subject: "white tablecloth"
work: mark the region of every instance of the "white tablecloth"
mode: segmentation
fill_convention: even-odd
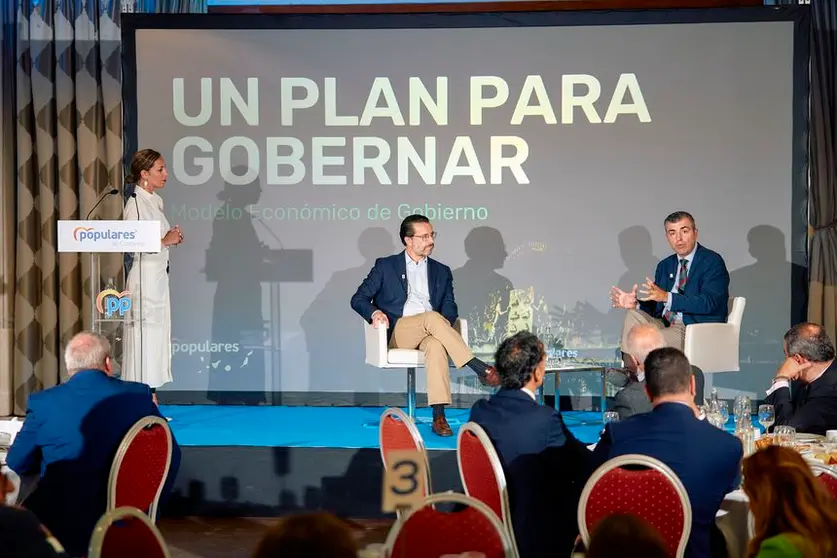
[[[5,501],[7,505],[15,505],[20,489],[20,479],[14,472],[10,470],[6,464],[6,451],[0,450],[0,464],[2,462],[1,473],[11,480],[14,485],[15,489],[13,492],[6,495]]]
[[[751,524],[752,520],[749,508],[749,501],[743,490],[737,490],[726,495],[721,507],[716,516],[716,523],[726,540],[729,558],[743,558],[746,554],[747,545],[752,531]]]

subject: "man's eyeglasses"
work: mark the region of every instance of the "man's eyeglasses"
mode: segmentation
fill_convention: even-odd
[[[412,235],[412,238],[417,238],[422,240],[426,242],[427,241],[432,238],[434,240],[437,236],[437,232],[433,232],[428,234],[420,235]]]

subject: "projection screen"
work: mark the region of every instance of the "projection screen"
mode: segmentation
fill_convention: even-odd
[[[161,151],[170,176],[162,194],[169,222],[181,225],[188,241],[170,252],[174,381],[162,390],[198,401],[373,404],[405,390],[405,374],[364,365],[363,320],[349,308],[349,300],[378,257],[400,252],[399,222],[410,213],[427,214],[438,233],[434,258],[451,267],[460,317],[467,318],[473,352],[488,358],[505,335],[523,329],[534,330],[554,353],[578,362],[615,360],[623,313],[609,308],[610,285],[626,288],[653,276],[656,263],[670,254],[662,222],[672,210],[689,210],[696,219],[700,243],[722,254],[731,275],[731,294],[748,298],[741,336],[742,371],[713,377],[716,387],[761,397],[781,356],[781,334],[801,315],[804,303],[806,170],[804,156],[807,39],[804,10],[774,8],[688,11],[360,16],[181,16],[162,21],[135,15],[124,22],[126,163],[139,147]],[[452,370],[455,394],[481,394],[472,373]],[[598,392],[594,375],[567,388],[572,393]]]

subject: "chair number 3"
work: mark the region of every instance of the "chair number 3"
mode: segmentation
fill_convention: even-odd
[[[393,466],[393,472],[398,475],[398,480],[408,483],[407,488],[402,488],[394,483],[392,484],[391,489],[396,495],[403,496],[409,495],[415,492],[419,486],[418,474],[419,468],[417,463],[414,460],[407,459],[396,462]]]

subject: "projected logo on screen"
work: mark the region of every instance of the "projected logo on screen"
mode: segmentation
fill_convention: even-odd
[[[114,289],[105,289],[99,293],[96,299],[96,307],[99,312],[109,318],[117,315],[122,318],[132,307],[132,301],[130,297],[130,291],[119,292]]]
[[[134,240],[136,237],[136,230],[122,231],[108,229],[102,230],[98,230],[93,227],[76,227],[73,231],[73,237],[76,241],[81,242],[87,240],[95,242],[101,240]]]

